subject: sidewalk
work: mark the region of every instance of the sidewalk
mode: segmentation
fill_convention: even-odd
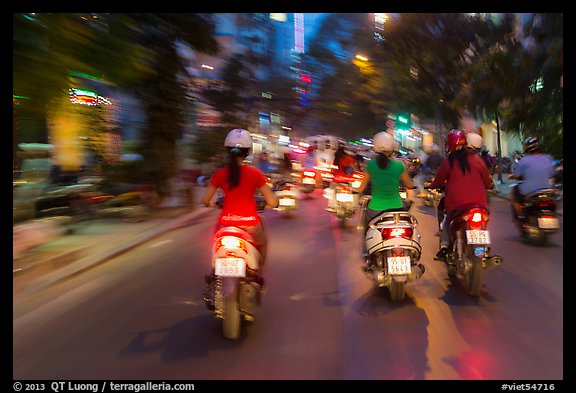
[[[195,220],[209,214],[212,209],[200,206],[200,199],[204,189],[200,187],[195,187],[192,206],[187,206],[178,197],[167,200],[163,207],[154,212],[150,219],[142,222],[126,222],[119,219],[105,219],[89,222],[79,232],[50,239],[42,244],[22,253],[20,257],[13,259],[13,294],[15,299],[27,298],[57,282],[80,273],[119,255],[169,231],[184,226],[193,224]]]

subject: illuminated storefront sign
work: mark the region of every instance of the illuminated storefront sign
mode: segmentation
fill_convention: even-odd
[[[79,104],[88,106],[107,105],[112,105],[112,102],[106,98],[102,96],[100,96],[96,93],[92,91],[82,89],[70,88],[69,91],[70,102],[74,104]]]

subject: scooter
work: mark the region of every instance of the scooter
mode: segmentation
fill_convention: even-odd
[[[315,170],[305,169],[301,174],[301,179],[300,188],[302,193],[307,194],[311,194],[315,190],[320,179],[318,179],[318,174]]]
[[[346,220],[350,219],[355,214],[357,206],[359,205],[359,194],[355,193],[362,183],[362,175],[359,173],[355,173],[351,175],[345,175],[339,174],[335,175],[333,181],[336,186],[334,190],[335,206],[334,206],[337,219],[341,226],[345,225]]]
[[[525,196],[523,201],[519,206],[519,213],[517,216],[513,201],[511,201],[513,217],[521,236],[534,242],[539,245],[545,245],[548,241],[550,235],[558,232],[560,228],[560,224],[556,212],[557,199],[560,195],[559,191],[554,188],[549,189],[542,189]]]
[[[426,177],[423,182],[424,188],[424,195],[422,198],[423,204],[430,207],[437,206],[442,196],[442,193],[435,189],[427,188],[432,183],[433,177]]]
[[[279,202],[279,206],[275,210],[279,211],[285,216],[291,216],[296,209],[298,205],[298,201],[300,197],[300,193],[298,189],[295,184],[288,180],[280,178],[276,178],[273,184],[272,189],[275,193],[277,197]]]
[[[449,223],[444,222],[443,225],[449,225],[449,239],[448,252],[446,257],[447,271],[449,276],[462,278],[468,295],[478,297],[480,293],[484,273],[500,265],[504,259],[498,255],[490,255],[490,233],[487,227],[489,219],[489,211],[479,206],[472,206],[459,212],[454,215]]]
[[[231,340],[239,339],[242,327],[242,320],[253,321],[253,316],[260,305],[261,290],[263,282],[261,278],[261,256],[254,243],[253,237],[242,228],[229,226],[220,229],[214,234],[211,259],[214,274],[206,276],[206,287],[204,291],[203,298],[208,308],[213,311],[216,317],[222,320],[222,332],[224,337]]]
[[[392,301],[402,301],[405,297],[405,288],[407,283],[414,281],[421,277],[425,271],[424,265],[418,263],[421,253],[420,234],[417,227],[419,222],[409,211],[412,205],[411,201],[406,203],[407,210],[383,211],[369,221],[365,236],[365,242],[367,254],[366,263],[363,269],[370,279],[374,281],[378,287],[387,287]],[[363,199],[362,208],[364,213],[371,196],[366,195]]]

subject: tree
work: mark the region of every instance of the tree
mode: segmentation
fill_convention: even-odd
[[[392,91],[395,101],[396,110],[411,112],[422,118],[436,118],[438,124],[450,128],[458,127],[461,116],[457,98],[463,83],[462,72],[487,45],[483,42],[488,40],[490,31],[486,29],[483,20],[462,14],[426,14],[401,14],[399,18],[387,23],[384,41],[381,46],[382,56],[387,62]]]
[[[462,73],[465,82],[459,96],[464,99],[463,107],[468,108],[476,117],[485,120],[495,120],[497,129],[497,163],[501,163],[502,152],[501,145],[501,123],[502,117],[511,96],[519,94],[526,89],[526,73],[522,63],[522,48],[519,42],[513,33],[514,25],[514,20],[512,16],[506,16],[503,21],[498,34],[494,36],[497,41],[486,51],[478,54],[474,60]],[[498,180],[502,182],[502,165],[498,165]]]
[[[163,188],[168,180],[175,172],[175,141],[180,135],[186,120],[185,115],[189,101],[186,86],[183,80],[186,65],[178,52],[178,46],[182,43],[196,50],[215,54],[219,47],[212,35],[213,27],[207,15],[199,14],[39,14],[33,17],[22,14],[14,14],[14,93],[30,97],[35,102],[38,113],[45,117],[51,100],[64,94],[69,86],[69,71],[94,75],[124,89],[128,89],[144,103],[148,120],[144,134],[145,144],[142,149],[145,171],[148,180]]]
[[[133,91],[144,105],[147,121],[143,134],[144,143],[140,152],[143,156],[143,171],[147,178],[161,190],[166,189],[168,179],[174,176],[177,168],[176,155],[176,140],[180,138],[187,121],[187,115],[191,101],[188,96],[185,78],[187,65],[178,50],[180,44],[184,44],[195,50],[212,54],[217,53],[218,47],[212,35],[213,27],[207,15],[195,14],[126,14],[124,20],[119,20],[118,31],[129,26],[137,33],[134,38],[137,45],[148,50],[148,56],[143,59],[152,72],[145,77],[132,84]]]
[[[562,82],[563,66],[562,62],[563,44],[563,14],[533,14],[525,26],[523,44],[522,58],[524,80],[523,89],[514,92],[509,99],[509,104],[505,113],[504,120],[509,129],[523,138],[534,135],[540,137],[547,152],[559,158],[563,156],[563,91]]]
[[[317,94],[311,98],[312,107],[309,116],[319,121],[326,132],[350,139],[374,133],[384,127],[386,116],[390,109],[390,98],[385,75],[382,71],[382,63],[375,55],[376,44],[374,40],[370,14],[331,14],[325,18],[315,38],[311,43],[309,51],[303,57],[302,62],[307,70],[312,74],[315,81],[314,90]],[[370,60],[357,62],[354,57],[359,53],[365,54]]]

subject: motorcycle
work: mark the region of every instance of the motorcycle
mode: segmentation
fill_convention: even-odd
[[[563,159],[559,159],[554,161],[554,174],[552,178],[553,189],[554,188],[558,191],[558,195],[557,200],[561,200],[563,196]]]
[[[426,206],[437,206],[442,196],[441,192],[435,189],[428,188],[433,181],[433,177],[427,177],[423,180],[424,190],[424,195],[422,198],[423,204]]]
[[[301,174],[301,180],[300,187],[301,191],[305,194],[310,194],[314,191],[319,180],[317,172],[309,169],[305,169]]]
[[[272,189],[275,193],[277,197],[279,202],[279,206],[274,209],[280,212],[286,216],[290,215],[297,209],[298,202],[300,195],[298,189],[295,184],[285,179],[279,178],[273,182]]]
[[[259,309],[263,282],[261,277],[262,257],[255,244],[253,236],[240,227],[227,226],[221,228],[214,234],[211,261],[213,269],[213,274],[205,276],[205,282],[206,286],[203,294],[203,298],[209,310],[213,311],[216,317],[222,320],[222,332],[224,337],[231,340],[239,339],[242,327],[242,321],[253,321],[255,312]]]
[[[418,224],[417,218],[409,212],[412,202],[405,203],[407,210],[383,211],[369,221],[365,235],[366,249],[367,253],[366,264],[363,269],[370,279],[374,281],[378,287],[387,287],[392,301],[402,301],[405,297],[405,290],[406,284],[416,280],[424,274],[426,268],[419,261],[421,254],[420,234],[417,228]],[[363,215],[371,197],[367,195],[363,197],[362,209]]]
[[[420,159],[416,158],[413,158],[405,160],[405,166],[411,179],[415,178],[420,172],[422,168],[422,165]]]
[[[512,210],[514,219],[521,236],[529,240],[533,240],[540,245],[546,245],[549,235],[559,232],[560,224],[556,212],[556,201],[560,194],[556,188],[538,190],[524,197],[524,201],[519,206],[519,215],[515,214],[514,202],[512,200]]]
[[[474,206],[462,210],[453,216],[450,222],[443,225],[449,225],[449,239],[448,252],[446,256],[447,271],[449,276],[463,278],[467,293],[472,296],[479,296],[482,284],[484,272],[500,265],[504,259],[498,255],[490,255],[490,233],[486,227],[489,220],[489,211],[481,207]]]
[[[351,175],[345,175],[339,174],[335,175],[333,181],[336,185],[334,190],[335,206],[335,214],[341,226],[345,225],[346,220],[350,219],[355,213],[359,202],[358,199],[358,194],[354,191],[359,188],[362,182],[362,175],[359,173],[355,173]]]

